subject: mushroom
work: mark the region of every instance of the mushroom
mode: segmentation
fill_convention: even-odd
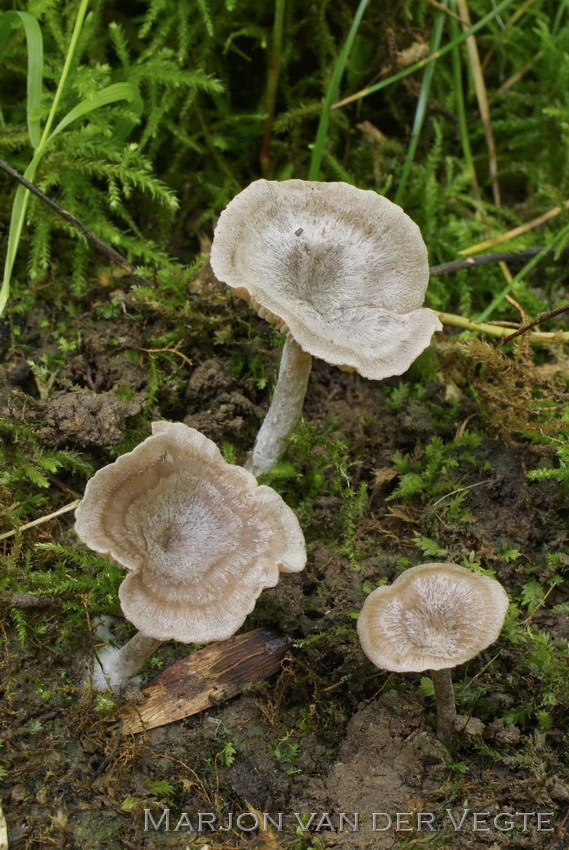
[[[450,563],[429,563],[407,569],[389,586],[379,587],[366,598],[357,623],[358,634],[364,652],[376,667],[395,672],[418,672],[430,670],[434,686],[437,711],[437,735],[447,749],[452,749],[455,731],[456,708],[451,676],[451,668],[468,661],[496,640],[501,631],[508,606],[508,597],[501,585],[494,579]]]
[[[131,451],[97,472],[87,485],[85,494],[76,510],[75,532],[86,545],[129,572],[118,591],[123,613],[140,631],[120,650],[107,646],[99,656],[100,668],[92,677],[93,688],[119,690],[161,642],[169,640],[199,644],[227,639],[240,628],[262,590],[277,584],[280,572],[296,572],[305,568],[306,554],[304,539],[296,516],[272,488],[258,485],[252,473],[225,461],[216,445],[201,433],[181,423],[154,422],[151,436]]]
[[[258,180],[239,193],[221,214],[214,235],[210,260],[215,275],[251,303],[261,316],[287,332],[277,384],[268,413],[261,428],[247,467],[257,475],[270,469],[286,449],[286,440],[300,418],[313,355],[347,370],[357,370],[362,376],[378,380],[403,373],[429,344],[433,332],[442,328],[436,313],[422,307],[429,276],[427,250],[417,225],[396,205],[373,191],[362,190],[345,183],[325,183],[294,180],[279,182]]]

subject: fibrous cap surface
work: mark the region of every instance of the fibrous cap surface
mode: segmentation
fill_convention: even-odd
[[[441,563],[430,563],[408,569],[399,576],[392,585],[379,587],[367,597],[358,620],[357,628],[362,648],[368,657],[377,667],[396,672],[418,672],[429,669],[436,670],[453,667],[469,660],[496,640],[500,634],[508,606],[508,598],[502,586],[494,579],[453,564]]]
[[[272,488],[258,485],[254,476],[240,467],[226,463],[216,445],[199,432],[180,423],[157,422],[152,425],[153,434],[133,450],[97,472],[87,485],[85,494],[76,511],[75,530],[85,544],[129,571],[118,592],[124,614],[143,634],[161,640],[202,643],[229,638],[241,626],[263,588],[277,585],[280,572],[295,572],[304,568],[306,557],[304,538],[295,514]]]
[[[442,328],[435,312],[422,307],[429,276],[427,250],[417,226],[399,207],[373,191],[362,190],[345,183],[327,183],[293,180],[279,182],[260,180],[253,183],[234,198],[220,216],[211,250],[211,265],[217,277],[249,300],[264,318],[288,329],[306,352],[339,366],[356,370],[366,377],[378,379],[403,373],[428,345],[433,332]]]

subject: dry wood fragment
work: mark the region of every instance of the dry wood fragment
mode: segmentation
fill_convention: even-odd
[[[288,645],[288,640],[265,629],[257,629],[211,645],[172,665],[143,686],[142,691],[146,698],[140,705],[127,706],[122,710],[123,732],[135,734],[142,731],[171,723],[202,711],[238,694],[243,685],[261,681],[278,671]]]
[[[61,607],[62,601],[56,597],[45,595],[38,595],[26,593],[12,593],[5,591],[0,591],[0,607],[8,608],[27,609],[45,609]]]

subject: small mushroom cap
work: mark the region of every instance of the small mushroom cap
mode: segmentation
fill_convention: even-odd
[[[279,182],[258,180],[237,195],[220,215],[211,250],[211,265],[216,276],[252,303],[262,317],[288,329],[303,350],[332,364],[359,371],[365,377],[379,379],[403,373],[430,342],[433,332],[442,328],[436,313],[422,307],[429,276],[427,250],[417,226],[399,207],[373,191],[362,190],[345,183],[327,183],[293,180]]]
[[[509,602],[507,595],[499,582],[489,577],[450,563],[430,563],[408,569],[395,580],[392,585],[379,587],[367,597],[357,623],[358,634],[364,652],[377,667],[396,672],[416,672],[454,667],[469,660],[496,640],[502,629]]]
[[[87,485],[85,494],[76,511],[75,531],[86,545],[129,571],[118,592],[125,616],[145,635],[161,640],[202,643],[229,638],[240,627],[263,589],[277,584],[280,572],[295,572],[304,568],[306,557],[304,538],[295,514],[272,488],[258,484],[253,474],[224,460],[216,445],[199,432],[180,423],[157,422],[152,424],[152,435],[131,451],[97,472]]]

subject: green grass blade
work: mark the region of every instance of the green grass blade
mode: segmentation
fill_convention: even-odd
[[[360,0],[347,37],[336,63],[328,89],[323,104],[316,139],[311,158],[308,175],[309,180],[319,180],[321,163],[327,139],[330,109],[337,95],[341,79],[366,7],[369,0]]]
[[[0,314],[1,316],[9,296],[10,280],[24,222],[29,197],[29,193],[23,186],[19,186],[16,192],[11,218],[2,287],[0,291]],[[88,114],[99,107],[121,100],[131,100],[137,96],[137,90],[129,83],[118,83],[101,90],[95,97],[88,101],[84,101],[76,105],[59,123],[52,132],[47,142],[51,141],[58,133],[74,121]],[[33,182],[37,166],[43,155],[46,141],[43,146],[37,151],[36,155],[26,170],[24,177]]]
[[[39,144],[38,149],[43,151],[46,143],[50,135],[52,125],[58,110],[61,97],[66,84],[69,73],[88,7],[88,0],[81,0],[62,71],[58,84]]]
[[[566,237],[569,233],[569,225],[566,225],[546,244],[540,252],[530,259],[501,292],[497,295],[483,312],[478,316],[476,321],[481,322],[486,321],[518,282],[520,282],[531,269],[540,262],[543,257],[552,250],[552,248]]]
[[[100,91],[91,99],[83,101],[72,108],[56,126],[50,135],[49,140],[53,139],[55,136],[73,122],[100,107],[122,100],[132,100],[139,96],[135,87],[129,83],[124,82],[111,85]]]
[[[469,36],[474,34],[484,27],[516,0],[503,0],[498,6],[479,20],[476,24],[464,31],[456,38],[432,54],[384,80],[345,98],[333,107],[334,109],[377,92],[422,68],[429,63],[445,55],[458,45],[465,41]]]
[[[9,296],[11,278],[13,267],[18,249],[30,194],[24,186],[18,185],[15,195],[11,216],[2,286],[0,290],[0,317],[3,312]],[[41,158],[41,154],[35,156],[24,173],[24,177],[31,182],[33,182],[38,164]]]
[[[22,24],[26,35],[28,64],[27,75],[27,98],[26,105],[28,133],[32,147],[36,148],[40,142],[41,130],[38,115],[41,98],[43,67],[43,40],[40,26],[36,18],[28,12],[16,12],[10,11],[0,17],[0,56],[3,54],[15,23],[19,20]]]
[[[432,80],[435,68],[434,60],[426,68],[424,73],[416,109],[410,142],[401,176],[394,199],[395,203],[400,204],[409,178],[419,139],[426,115]],[[439,49],[445,22],[446,14],[440,10],[436,16],[430,43],[430,55],[435,54]]]
[[[480,202],[480,194],[476,172],[473,159],[467,120],[462,75],[461,61],[459,47],[455,44],[452,51],[452,60],[454,83],[454,91],[457,116],[458,120],[462,151],[471,182],[474,196]],[[451,18],[450,24],[452,40],[456,42],[459,32],[457,19]],[[453,3],[453,8],[456,13],[456,3]]]
[[[27,41],[28,66],[27,77],[27,101],[26,106],[28,131],[31,143],[34,149],[39,145],[41,134],[40,122],[38,117],[41,100],[43,68],[43,40],[40,25],[34,16],[26,12],[16,12],[24,27]]]

